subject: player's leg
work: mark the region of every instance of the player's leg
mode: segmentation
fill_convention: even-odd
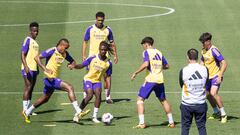
[[[193,115],[191,106],[187,106],[182,104],[180,105],[181,115],[181,135],[189,135],[189,132],[192,122]]]
[[[92,82],[88,81],[83,81],[83,84],[84,90],[86,94],[86,96],[82,101],[80,105],[80,108],[83,110],[87,105],[92,98],[93,96],[93,86]]]
[[[51,96],[53,92],[53,89],[48,89],[49,92],[44,92],[44,93],[41,97],[37,99],[35,103],[32,105],[26,110],[22,112],[22,114],[24,117],[26,123],[30,123],[30,117],[29,117],[30,115],[33,111],[34,110],[43,104],[47,102],[48,102],[48,101]]]
[[[194,115],[196,123],[198,129],[199,135],[207,135],[206,128],[206,117],[207,109],[207,105],[205,102],[204,104],[196,105],[194,108]]]
[[[141,87],[138,94],[137,103],[137,108],[139,120],[139,124],[133,128],[146,128],[146,126],[144,118],[144,103],[145,99],[147,99],[150,95],[152,91],[153,86],[154,88],[154,83],[144,83]]]
[[[107,76],[105,73],[104,78],[104,87],[105,91],[106,103],[111,104],[113,104],[113,100],[112,100],[110,95],[111,85],[111,76]],[[107,81],[107,79],[110,79],[110,81]]]
[[[214,98],[210,93],[212,85],[214,79],[210,79],[207,83],[206,85],[207,97],[208,100],[213,110],[213,114],[212,115],[207,118],[209,119],[215,119],[220,117],[220,112],[215,99]]]
[[[23,111],[27,110],[29,106],[30,103],[29,102],[31,99],[31,91],[33,87],[33,82],[34,84],[33,80],[34,80],[32,75],[33,75],[31,70],[29,73],[27,73],[23,70],[22,69],[22,73],[24,80],[24,85],[23,100]]]
[[[95,83],[93,88],[94,88],[95,101],[94,106],[94,110],[92,118],[93,122],[97,123],[101,123],[100,122],[97,118],[98,111],[100,107],[101,103],[101,94],[102,90],[101,87],[101,83]],[[97,88],[96,85],[99,85]]]
[[[171,107],[167,100],[166,99],[165,92],[165,88],[163,83],[159,84],[156,84],[154,87],[154,91],[156,96],[159,100],[164,109],[165,112],[168,118],[169,125],[167,125],[171,128],[174,128],[175,126],[174,121],[172,116]]]
[[[226,123],[227,121],[227,117],[226,113],[224,109],[223,103],[221,98],[218,94],[218,92],[219,86],[217,86],[213,85],[211,88],[210,95],[211,93],[211,97],[212,95],[216,101],[217,104],[219,108],[221,115],[221,121],[222,123]]]

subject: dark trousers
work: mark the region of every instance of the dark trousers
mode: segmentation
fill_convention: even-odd
[[[193,117],[195,118],[196,124],[198,129],[199,135],[207,135],[206,128],[206,121],[207,105],[205,102],[204,104],[200,104],[191,106],[181,104],[180,106],[181,114],[181,135],[189,135],[189,131],[191,126]]]

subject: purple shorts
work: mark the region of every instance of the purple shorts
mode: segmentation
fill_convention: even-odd
[[[87,91],[89,89],[94,90],[98,88],[100,88],[101,90],[102,86],[102,83],[101,82],[93,83],[90,81],[84,81],[83,79],[83,86],[85,91]]]
[[[152,91],[154,91],[157,98],[161,100],[165,100],[166,99],[165,92],[164,83],[159,84],[157,83],[153,83],[147,82],[145,83],[141,86],[141,87],[139,91],[138,96],[143,98],[144,99],[148,99],[148,98],[150,95]]]
[[[208,82],[206,84],[206,91],[208,91],[209,92],[212,86],[217,86],[219,89],[220,85],[220,84],[217,83],[217,77],[219,76],[215,76],[214,78],[208,80]],[[223,78],[222,79],[223,81]]]
[[[22,75],[25,79],[26,77],[29,78],[36,78],[39,73],[39,71],[34,71],[30,70],[30,72],[28,74],[24,71],[26,70],[21,70],[22,74]]]
[[[60,90],[61,89],[60,85],[62,81],[62,80],[58,78],[54,78],[50,79],[48,78],[46,78],[43,80],[45,85],[43,92],[46,94],[53,93],[55,89]]]

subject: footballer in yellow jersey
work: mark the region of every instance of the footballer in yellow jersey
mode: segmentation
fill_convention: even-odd
[[[34,88],[37,79],[38,71],[38,67],[36,61],[33,59],[38,55],[39,51],[39,46],[37,42],[36,41],[37,35],[38,37],[39,28],[39,24],[36,22],[32,22],[29,26],[29,36],[26,37],[22,45],[21,52],[21,59],[22,63],[21,67],[22,75],[24,79],[24,84],[23,103],[23,111],[24,111],[29,107],[31,100],[32,96],[32,92]]]
[[[58,41],[56,48],[54,47],[42,52],[40,55],[36,56],[36,58],[35,59],[39,66],[43,69],[46,76],[44,80],[45,88],[44,86],[43,95],[38,99],[37,99],[35,103],[25,111],[23,113],[24,118],[26,123],[30,123],[30,121],[29,116],[32,111],[48,101],[55,89],[65,91],[68,93],[69,100],[70,100],[76,112],[76,113],[73,120],[77,122],[78,122],[80,118],[88,113],[90,111],[84,112],[80,109],[74,93],[74,89],[72,85],[58,78],[57,79],[59,72],[60,68],[65,58],[69,62],[68,66],[70,69],[70,67],[75,65],[75,61],[73,59],[66,50],[70,47],[68,39],[63,38]],[[42,64],[41,59],[45,59],[44,58],[46,59],[46,65]]]
[[[101,41],[105,41],[109,43],[110,43],[110,47],[112,48],[113,52],[114,59],[114,63],[117,64],[118,60],[117,52],[116,47],[113,36],[113,33],[110,27],[103,24],[105,19],[105,14],[102,12],[100,11],[96,13],[96,23],[88,27],[85,33],[83,41],[82,50],[82,60],[85,60],[86,58],[86,49],[89,41],[89,53],[88,57],[90,57],[94,55],[98,55],[99,51],[98,49]],[[106,103],[110,103],[109,104],[113,103],[113,102],[110,97],[110,94],[111,82],[110,80],[110,84],[108,84],[105,76],[104,81],[104,85],[106,96]],[[107,52],[107,56],[109,55]]]
[[[139,73],[145,69],[147,70],[147,74],[145,78],[145,81],[141,87],[138,94],[137,103],[139,119],[139,124],[133,128],[145,128],[146,126],[145,122],[144,121],[144,101],[146,98],[147,100],[150,95],[152,91],[154,91],[156,96],[163,106],[168,118],[169,123],[169,127],[173,128],[175,127],[169,103],[167,102],[165,94],[165,90],[163,76],[162,71],[169,68],[169,65],[167,61],[160,51],[154,48],[153,49],[153,45],[154,41],[152,37],[145,37],[142,41],[141,43],[144,49],[143,56],[143,63],[132,75],[131,79],[133,80],[137,75]]]
[[[101,102],[101,96],[102,88],[101,77],[102,79],[104,75],[108,77],[107,78],[106,80],[109,82],[110,81],[110,77],[112,73],[112,64],[110,60],[108,58],[106,54],[107,52],[112,53],[112,50],[110,46],[106,41],[101,41],[99,47],[99,54],[94,56],[90,57],[84,61],[80,64],[79,64],[72,68],[81,69],[87,66],[89,67],[89,69],[87,73],[84,77],[83,82],[84,89],[87,95],[86,96],[82,102],[80,106],[81,109],[84,109],[91,99],[92,99],[93,95],[94,94],[96,98],[95,100],[93,116],[92,117],[92,121],[96,123],[100,123],[100,122],[97,118],[98,109],[99,109]]]
[[[227,64],[222,55],[217,47],[213,46],[211,42],[212,36],[210,33],[206,32],[207,33],[203,33],[200,37],[199,40],[202,44],[203,47],[202,52],[201,63],[207,67],[209,71],[209,80],[206,85],[206,90],[208,91],[208,95],[207,97],[212,107],[214,112],[212,116],[208,117],[211,119],[217,118],[214,116],[220,116],[217,114],[221,114],[221,121],[222,123],[226,123],[227,121],[227,116],[225,111],[224,110],[223,103],[221,98],[218,94],[218,91],[220,87],[220,85],[222,81],[223,75],[227,67]]]

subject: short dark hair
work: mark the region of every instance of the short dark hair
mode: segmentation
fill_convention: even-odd
[[[199,39],[200,42],[204,43],[204,42],[212,39],[212,35],[210,33],[206,32],[202,34]]]
[[[188,50],[187,53],[189,59],[192,60],[198,60],[198,51],[196,49],[192,48]]]
[[[64,38],[61,38],[58,42],[56,46],[57,46],[63,41],[67,42],[69,45],[69,43],[68,39]]]
[[[39,24],[36,22],[32,22],[29,24],[29,28],[35,27],[39,27]]]
[[[96,19],[97,17],[101,17],[105,18],[105,16],[104,12],[100,11],[96,13]]]
[[[141,44],[148,43],[151,45],[153,45],[154,41],[155,40],[151,37],[146,37],[142,39]]]

